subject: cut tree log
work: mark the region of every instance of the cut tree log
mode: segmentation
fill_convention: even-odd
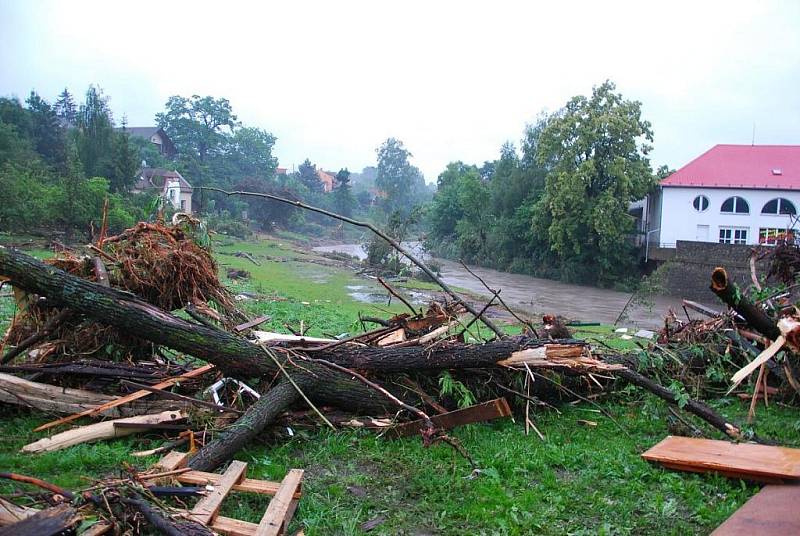
[[[183,411],[165,411],[161,413],[107,421],[69,430],[24,446],[20,452],[34,453],[54,451],[63,449],[77,444],[134,434],[146,430],[146,428],[121,428],[115,427],[115,423],[157,424],[176,421],[187,418]]]

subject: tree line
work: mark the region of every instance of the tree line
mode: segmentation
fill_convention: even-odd
[[[0,230],[61,229],[70,236],[76,232],[85,235],[100,224],[105,198],[109,198],[109,222],[115,230],[147,217],[156,191],[138,195],[131,192],[143,166],[178,170],[192,185],[271,193],[319,205],[350,216],[355,212],[381,220],[394,211],[407,212],[411,206],[429,200],[432,194],[418,169],[410,164],[410,152],[396,139],[390,138],[377,149],[377,165],[354,174],[345,168],[335,172],[332,191],[324,191],[318,168],[307,158],[294,172],[277,173],[278,160],[273,153],[277,138],[266,130],[242,124],[228,99],[209,96],[170,96],[161,112],[155,114],[155,124],[168,134],[178,154],[168,159],[148,139],[131,136],[124,119],[117,125],[107,97],[99,87],[90,86],[79,104],[67,88],[51,103],[33,90],[25,101],[12,97],[0,98],[0,186],[12,202],[0,206]],[[240,221],[247,215],[249,225],[268,229],[276,225],[306,231],[313,225],[328,225],[332,222],[268,200],[231,198],[211,193],[196,194],[193,205],[218,225],[233,231],[246,228]]]
[[[653,139],[651,124],[641,117],[641,102],[624,99],[612,82],[607,81],[593,89],[591,96],[574,96],[557,112],[541,115],[535,123],[527,126],[519,152],[510,142],[503,146],[498,160],[478,165],[453,162],[438,176],[437,191],[428,214],[429,230],[426,242],[435,253],[490,267],[567,281],[608,286],[633,280],[637,274],[634,217],[628,213],[630,203],[644,198],[658,183],[648,157]]]

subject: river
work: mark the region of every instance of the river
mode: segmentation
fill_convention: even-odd
[[[469,267],[494,289],[501,289],[501,297],[511,307],[536,317],[546,314],[558,314],[575,321],[596,322],[614,324],[627,304],[626,316],[619,325],[656,329],[662,326],[664,317],[670,308],[682,312],[680,299],[669,296],[654,296],[649,299],[653,303],[648,306],[631,302],[631,293],[593,287],[576,285],[519,274],[504,272],[487,268]],[[441,278],[447,284],[465,289],[472,294],[488,298],[493,295],[457,262],[436,258],[441,265]],[[362,259],[366,257],[364,250],[360,244],[339,244],[313,248],[318,252],[342,252]],[[405,243],[416,253],[421,253],[420,243]]]

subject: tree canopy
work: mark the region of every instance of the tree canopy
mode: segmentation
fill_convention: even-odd
[[[647,156],[653,138],[649,123],[641,118],[641,103],[624,99],[608,81],[593,89],[591,96],[575,96],[564,107],[551,115],[542,115],[525,130],[520,155],[511,143],[503,144],[498,161],[485,163],[481,168],[459,162],[451,163],[439,177],[438,188],[429,215],[430,233],[427,243],[441,253],[504,269],[592,284],[611,284],[630,276],[635,259],[632,237],[634,220],[628,213],[629,203],[643,198],[657,184]]]

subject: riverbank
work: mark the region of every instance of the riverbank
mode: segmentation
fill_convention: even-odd
[[[681,300],[671,296],[651,295],[647,296],[601,288],[569,284],[525,275],[498,271],[493,269],[472,266],[468,267],[495,289],[501,289],[503,299],[513,308],[533,318],[540,318],[545,314],[560,315],[574,321],[613,324],[651,329],[657,329],[663,326],[663,320],[670,310],[682,311]],[[458,263],[450,260],[435,258],[436,263],[441,266],[441,276],[444,282],[482,299],[489,299],[493,296],[479,281]],[[344,253],[363,260],[366,256],[361,244],[344,244],[329,244],[313,247],[313,251],[320,253],[335,252]],[[423,253],[419,242],[409,244],[415,253]]]

